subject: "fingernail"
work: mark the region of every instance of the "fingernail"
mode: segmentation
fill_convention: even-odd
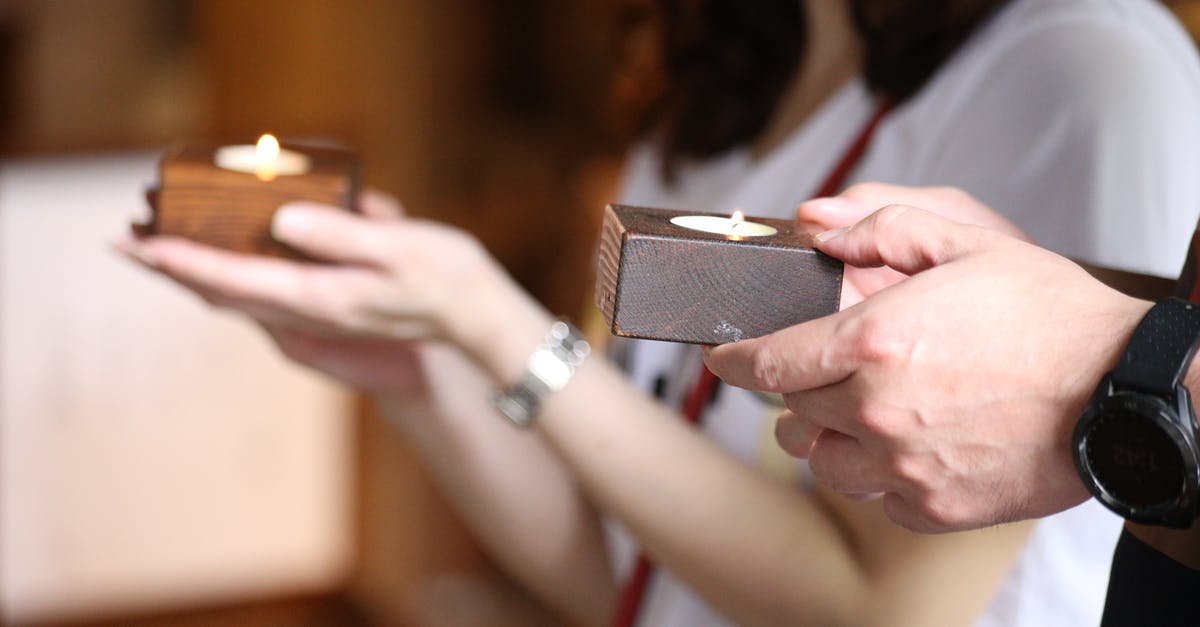
[[[844,226],[819,233],[815,236],[816,240],[820,243],[826,243],[846,233],[851,228],[848,226]]]
[[[284,205],[276,211],[272,221],[271,228],[272,236],[279,240],[299,239],[304,237],[312,228],[312,221],[311,216],[305,209],[290,205]]]

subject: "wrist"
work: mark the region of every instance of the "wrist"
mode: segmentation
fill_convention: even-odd
[[[457,317],[448,322],[446,332],[447,338],[492,377],[494,385],[505,386],[516,380],[524,372],[529,354],[544,339],[547,329],[555,322],[555,318],[521,288],[498,266],[494,264],[479,274],[479,281],[463,289],[469,296],[457,311]]]
[[[548,330],[542,343],[535,348],[527,358],[524,372],[519,379],[492,395],[492,405],[518,427],[526,428],[531,425],[543,402],[551,395],[563,389],[573,377],[576,371],[590,353],[590,347],[580,331],[565,321],[555,321]]]
[[[1074,429],[1071,449],[1080,480],[1103,505],[1136,524],[1131,531],[1145,525],[1172,527],[1177,530],[1192,527],[1200,507],[1200,464],[1194,411],[1187,384],[1200,331],[1200,308],[1179,299],[1166,299],[1146,308],[1144,301],[1135,301],[1134,311],[1148,310],[1126,334],[1113,327],[1118,353],[1111,369],[1102,378]],[[1164,541],[1178,537],[1176,533],[1154,533],[1152,537]]]

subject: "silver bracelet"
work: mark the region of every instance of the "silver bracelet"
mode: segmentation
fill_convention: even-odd
[[[543,401],[551,394],[563,388],[571,379],[590,351],[590,347],[580,331],[564,321],[558,321],[553,324],[544,341],[529,357],[525,372],[519,381],[505,389],[496,393],[492,400],[493,406],[514,424],[523,428],[530,426]]]

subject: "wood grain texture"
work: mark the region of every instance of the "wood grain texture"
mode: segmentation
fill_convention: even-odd
[[[136,229],[140,233],[182,236],[201,243],[236,251],[292,258],[304,258],[300,253],[275,241],[270,234],[270,223],[276,209],[283,204],[295,200],[309,200],[347,208],[354,207],[358,186],[358,160],[351,152],[337,149],[290,145],[282,146],[306,154],[311,158],[312,169],[303,175],[281,176],[264,181],[253,174],[218,168],[212,160],[218,145],[182,144],[168,150],[161,159],[159,187],[148,194],[153,210],[151,223]]]
[[[764,335],[811,319],[837,312],[840,300],[843,263],[815,250],[811,235],[798,230],[792,221],[761,218],[747,218],[779,229],[774,235],[738,239],[687,229],[669,223],[672,216],[717,214],[611,205],[606,209],[596,264],[597,277],[596,302],[615,335],[700,344],[717,344]]]

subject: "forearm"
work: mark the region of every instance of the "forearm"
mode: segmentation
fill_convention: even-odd
[[[729,617],[740,624],[857,623],[862,616],[857,601],[868,585],[846,537],[828,514],[811,499],[769,479],[726,454],[660,404],[638,391],[611,364],[595,359],[585,364],[569,386],[546,402],[537,424],[539,431],[568,464],[583,488],[600,507],[620,520],[656,562],[686,582]]]
[[[442,491],[482,545],[505,570],[556,611],[578,625],[605,624],[616,596],[597,515],[582,497],[560,462],[534,435],[511,428],[485,402],[492,387],[490,378],[452,348],[432,344],[420,346],[422,366],[428,374],[428,395],[420,399],[382,395],[376,398],[380,407],[412,443]]]
[[[674,413],[632,385],[617,369],[597,355],[587,359],[568,385],[547,399],[536,418],[534,433],[520,433],[495,416],[483,417],[518,436],[535,436],[554,450],[579,487],[598,508],[620,520],[655,559],[738,622],[756,624],[788,617],[788,622],[856,622],[864,582],[847,541],[825,511],[810,500],[744,466],[678,419]],[[504,316],[505,340],[480,334],[463,348],[492,376],[495,387],[509,384],[521,376],[530,352],[543,340],[550,320],[517,289],[498,289],[487,297]]]

